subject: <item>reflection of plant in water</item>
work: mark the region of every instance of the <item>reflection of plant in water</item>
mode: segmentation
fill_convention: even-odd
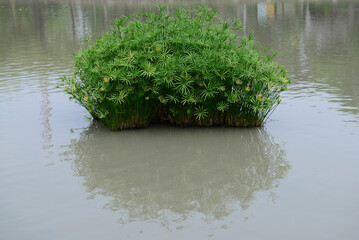
[[[116,133],[109,132],[97,125],[93,125],[82,133],[79,139],[74,139],[69,147],[67,155],[69,159],[73,159],[73,167],[77,175],[84,177],[84,185],[92,198],[98,194],[110,197],[111,201],[104,207],[108,209],[122,213],[121,221],[125,223],[140,220],[150,220],[159,221],[165,225],[172,221],[183,221],[193,213],[203,214],[208,221],[221,219],[236,210],[238,203],[242,209],[247,209],[254,198],[255,192],[269,190],[276,187],[280,179],[284,178],[290,167],[285,158],[285,154],[264,129],[237,129],[227,128],[201,129],[153,128],[136,131]]]

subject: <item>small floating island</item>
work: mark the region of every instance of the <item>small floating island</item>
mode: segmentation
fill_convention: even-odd
[[[290,81],[287,77],[284,68],[273,60],[275,53],[262,47],[253,39],[252,35],[248,37],[241,35],[242,25],[238,20],[223,20],[218,17],[216,11],[204,6],[198,9],[190,10],[179,8],[172,13],[168,12],[164,6],[159,6],[156,10],[136,15],[125,16],[114,20],[112,30],[85,47],[75,54],[74,73],[70,76],[62,76],[61,84],[67,93],[87,110],[96,119],[112,130],[119,130],[145,127],[154,122],[167,122],[182,126],[225,126],[248,127],[261,126],[280,102],[280,93],[285,90]]]

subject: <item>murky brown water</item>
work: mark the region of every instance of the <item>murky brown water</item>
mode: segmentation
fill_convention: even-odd
[[[324,239],[359,240],[359,1],[269,1],[265,2],[221,1],[200,1],[218,9],[222,17],[236,17],[245,23],[245,35],[253,32],[258,41],[277,50],[280,54],[277,60],[286,66],[294,83],[283,96],[284,104],[280,105],[263,128],[247,129],[225,128],[178,128],[170,126],[152,126],[146,129],[117,132],[111,132],[85,119],[86,112],[55,87],[59,76],[71,72],[72,52],[80,48],[89,34],[99,35],[110,28],[111,19],[124,13],[139,12],[155,6],[155,1],[55,1],[49,0],[35,1],[0,0],[0,239],[110,239]],[[169,7],[199,5],[195,2],[181,2],[168,0]]]

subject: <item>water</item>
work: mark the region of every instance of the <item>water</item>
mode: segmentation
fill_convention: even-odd
[[[258,41],[279,51],[278,61],[285,66],[294,82],[288,91],[283,94],[283,103],[276,110],[263,128],[247,129],[225,128],[180,128],[157,125],[141,130],[111,132],[96,123],[86,120],[87,113],[56,88],[59,76],[71,73],[72,53],[80,48],[89,34],[97,36],[110,28],[111,19],[122,14],[151,9],[158,1],[34,1],[0,0],[0,239],[263,239],[359,239],[359,176],[357,172],[359,164],[359,3],[355,1],[269,1],[265,2],[221,1],[201,1],[218,9],[222,17],[236,17],[245,23],[244,35],[252,32]],[[199,2],[186,2],[164,1],[171,9],[176,6],[197,6]]]

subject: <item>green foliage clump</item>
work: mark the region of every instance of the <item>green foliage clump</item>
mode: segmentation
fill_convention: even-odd
[[[248,127],[261,125],[272,111],[280,102],[280,92],[284,90],[289,82],[284,68],[273,61],[273,55],[263,55],[256,48],[257,43],[251,37],[239,36],[238,31],[242,29],[239,21],[224,21],[217,17],[214,10],[203,6],[197,10],[176,9],[172,15],[162,7],[158,7],[158,11],[144,13],[140,15],[124,17],[114,20],[114,28],[90,45],[82,49],[75,55],[74,72],[72,76],[62,78],[66,91],[92,114],[91,115],[113,130],[146,126],[153,121],[167,121],[182,126],[210,126],[215,125]]]

